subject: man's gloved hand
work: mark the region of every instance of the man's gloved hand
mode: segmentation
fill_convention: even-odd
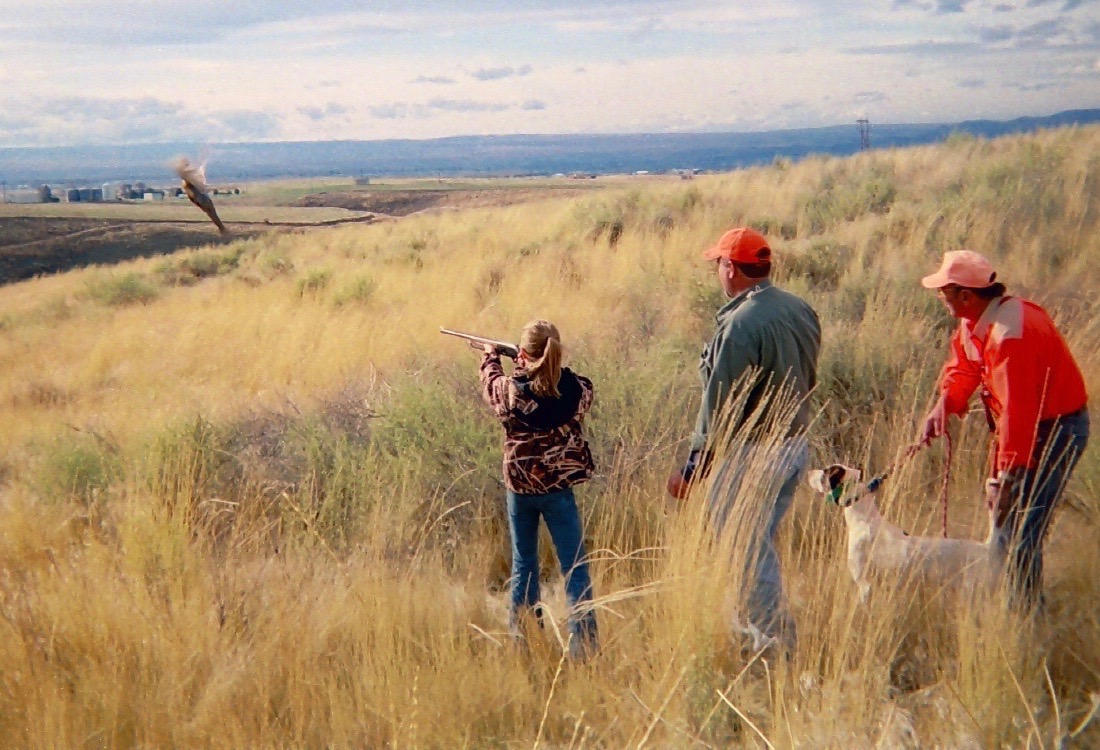
[[[680,499],[686,498],[690,490],[693,479],[695,479],[698,473],[699,479],[706,473],[709,456],[701,450],[692,450],[684,466],[680,469],[674,470],[670,475],[667,482],[667,491],[673,498]]]

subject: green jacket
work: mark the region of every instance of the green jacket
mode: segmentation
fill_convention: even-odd
[[[717,327],[713,338],[703,351],[699,366],[703,389],[703,396],[691,442],[691,450],[703,450],[720,414],[727,418],[730,431],[740,429],[752,416],[761,425],[765,424],[779,403],[787,403],[786,394],[798,401],[799,406],[788,431],[788,437],[803,432],[810,422],[811,412],[808,396],[816,384],[821,328],[816,312],[801,298],[772,285],[771,280],[765,280],[730,300],[716,315]],[[735,385],[738,389],[737,398],[729,398]],[[785,398],[776,398],[776,388],[780,388]]]

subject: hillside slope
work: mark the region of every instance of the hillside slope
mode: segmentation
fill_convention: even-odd
[[[327,746],[782,747],[1009,747],[1100,742],[1094,704],[1100,679],[1100,458],[1086,453],[1048,544],[1046,616],[1022,623],[994,601],[964,602],[901,580],[861,607],[844,567],[843,523],[837,511],[802,491],[781,533],[780,556],[801,638],[793,661],[764,665],[732,633],[724,602],[745,556],[709,538],[699,496],[672,510],[665,504],[664,476],[680,460],[698,398],[696,358],[723,299],[701,251],[731,224],[751,223],[775,243],[777,283],[805,296],[819,312],[825,330],[811,460],[885,467],[907,446],[930,399],[952,322],[918,282],[946,250],[968,247],[989,254],[1012,292],[1032,296],[1053,311],[1095,392],[1100,384],[1100,322],[1094,307],[1100,272],[1100,126],[990,140],[955,135],[946,144],[772,165],[676,183],[645,184],[527,205],[416,215],[394,222],[247,238],[188,252],[9,285],[0,300],[0,615],[0,746]],[[508,560],[497,428],[479,401],[476,354],[437,333],[440,325],[512,338],[534,316],[558,323],[572,363],[596,383],[597,405],[587,426],[600,474],[580,491],[605,651],[583,668],[561,663],[561,583],[547,552],[545,567],[552,621],[521,650],[507,636],[504,597]],[[915,533],[939,533],[938,487],[947,469],[942,445],[922,453],[889,481],[879,502],[885,516]],[[980,419],[966,419],[953,439],[948,530],[954,537],[984,534],[980,495],[988,436]]]

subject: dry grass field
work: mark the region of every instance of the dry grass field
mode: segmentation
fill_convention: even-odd
[[[1100,321],[1094,313],[1100,270],[1100,128],[1073,128],[989,141],[957,136],[940,146],[816,158],[683,181],[629,180],[584,194],[554,193],[524,203],[412,214],[400,220],[243,237],[177,253],[8,284],[0,294],[0,747],[423,748],[1042,748],[1100,746],[1100,459],[1094,446],[1083,458],[1049,540],[1044,618],[1019,620],[995,598],[968,601],[906,581],[888,581],[862,606],[845,569],[844,526],[840,513],[803,488],[781,530],[780,556],[800,639],[791,661],[762,660],[731,630],[726,601],[741,560],[735,540],[712,538],[697,494],[673,508],[664,495],[664,477],[678,462],[698,403],[697,358],[723,297],[702,252],[730,224],[752,223],[774,241],[777,283],[805,296],[821,314],[824,336],[811,464],[846,461],[883,468],[910,442],[930,401],[952,321],[918,281],[948,249],[973,248],[990,255],[1010,289],[1047,305],[1065,332],[1094,394],[1100,387]],[[534,316],[558,323],[573,366],[596,383],[596,406],[587,427],[600,472],[578,491],[592,564],[603,651],[586,665],[563,660],[561,579],[546,548],[543,573],[553,620],[522,649],[509,640],[506,624],[507,535],[499,470],[499,429],[478,399],[476,354],[437,332],[441,325],[511,339]],[[938,534],[944,447],[936,444],[887,481],[879,501],[885,517],[915,533]],[[981,490],[988,435],[978,414],[955,425],[948,526],[951,536],[984,536]]]
[[[391,179],[361,186],[346,178],[276,180],[245,184],[240,193],[224,192],[214,198],[220,215],[236,238],[252,238],[271,231],[286,233],[339,224],[371,223],[420,212],[514,205],[542,199],[550,195],[579,195],[622,184],[622,177],[604,177],[594,181],[563,178],[442,179]],[[225,243],[205,215],[181,197],[162,200],[94,203],[0,204],[0,284],[85,266],[112,264],[137,258],[160,256],[213,243]]]

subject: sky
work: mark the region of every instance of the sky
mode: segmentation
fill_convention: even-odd
[[[454,0],[311,0],[307,2],[236,0],[0,0],[0,147],[180,142],[418,139],[453,135],[750,131],[848,124],[863,116],[875,123],[949,122],[1049,114],[1068,109],[1100,107],[1100,0],[756,0],[748,2],[701,0]]]

